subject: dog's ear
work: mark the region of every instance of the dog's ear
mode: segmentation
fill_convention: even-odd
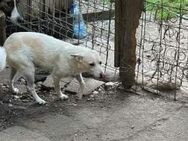
[[[71,55],[75,60],[81,62],[83,60],[83,56],[76,54],[72,54],[74,55]]]

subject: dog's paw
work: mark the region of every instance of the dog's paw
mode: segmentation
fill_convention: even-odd
[[[42,99],[38,99],[37,102],[38,104],[42,105],[46,104],[46,101]]]
[[[83,95],[79,93],[76,95],[76,99],[81,100],[83,96]]]
[[[67,95],[61,93],[59,97],[61,100],[65,100],[69,98]]]
[[[19,93],[19,89],[18,88],[14,88],[12,89],[13,93],[18,94]]]

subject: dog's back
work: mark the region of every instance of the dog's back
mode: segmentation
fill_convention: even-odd
[[[7,58],[8,64],[12,66],[17,69],[17,68],[21,66],[18,65],[27,65],[31,62],[38,66],[48,69],[52,69],[56,63],[60,60],[58,59],[64,60],[64,65],[68,59],[69,61],[72,54],[80,54],[84,53],[85,56],[89,56],[90,59],[92,56],[91,52],[94,52],[90,49],[73,45],[50,36],[44,34],[32,32],[19,32],[11,35],[6,41],[4,45],[5,48],[7,53]],[[96,57],[95,52],[94,54],[95,59]]]
[[[17,69],[22,66],[19,65],[28,65],[32,60],[32,62],[37,64],[41,61],[45,61],[44,60],[42,52],[41,42],[34,37],[30,36],[26,33],[15,33],[8,37],[9,38],[5,41],[4,48],[6,49],[7,55],[7,61],[10,66],[16,69]],[[36,57],[37,55],[37,59]]]
[[[31,61],[35,64],[42,67],[47,67],[45,66],[51,67],[56,59],[58,51],[59,48],[54,45],[58,44],[54,42],[55,38],[42,34],[29,32],[18,32],[20,33],[15,33],[10,36],[6,41],[4,45],[5,48],[7,52],[7,59],[9,64],[14,66],[16,64],[12,64],[14,61],[17,62],[23,61],[22,64],[25,62],[25,63],[29,63]]]

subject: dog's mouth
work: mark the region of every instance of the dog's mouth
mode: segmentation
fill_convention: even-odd
[[[81,74],[83,75],[83,77],[89,78],[93,78],[101,81],[105,81],[106,78],[104,73],[101,73],[97,78],[94,74],[86,72],[85,72]]]
[[[100,77],[98,78],[102,79],[105,79],[105,74],[104,73],[100,73]]]

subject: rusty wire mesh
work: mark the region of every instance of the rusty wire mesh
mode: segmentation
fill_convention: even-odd
[[[152,88],[152,92],[160,93],[166,91],[172,90],[173,95],[176,99],[176,93],[181,87],[187,88],[187,69],[188,59],[187,55],[188,51],[188,17],[186,16],[188,9],[183,0],[178,1],[175,6],[167,4],[168,0],[151,2],[151,0],[146,0],[145,5],[145,10],[142,14],[139,27],[138,27],[136,35],[137,39],[137,48],[136,52],[137,56],[136,76],[135,81],[145,89]],[[73,39],[72,20],[73,20],[69,12],[68,5],[57,8],[53,3],[56,0],[52,0],[52,4],[49,5],[45,0],[28,0],[23,2],[21,1],[19,6],[21,12],[24,16],[25,19],[23,23],[18,24],[17,26],[10,24],[7,25],[7,32],[10,33],[17,31],[35,31],[45,33],[67,41],[73,43],[77,43],[85,47],[88,47],[97,50],[102,56],[105,69],[111,70],[114,74],[118,73],[118,68],[114,68],[114,39],[115,27],[114,2],[107,0],[79,0],[77,1],[80,7],[80,10],[83,15],[87,28],[88,36],[84,39],[81,40],[77,39]]]
[[[183,0],[176,1],[176,5],[169,4],[170,0],[168,1],[158,1],[153,2],[149,1],[146,1],[145,6],[145,12],[143,12],[137,34],[137,56],[138,58],[136,74],[137,74],[136,78],[138,83],[142,85],[145,88],[152,88],[156,93],[160,93],[168,91],[168,95],[170,90],[173,95],[174,99],[176,99],[176,95],[182,87],[187,88],[187,69],[188,59],[187,55],[188,51],[188,25],[187,12],[188,8],[185,4]]]
[[[102,55],[104,67],[112,72],[116,72],[117,68],[114,68],[114,34],[115,30],[114,25],[114,2],[103,0],[78,0],[76,1],[79,6],[81,12],[83,16],[84,20],[86,24],[88,34],[86,38],[82,39],[83,40],[73,38],[73,20],[74,20],[72,16],[69,12],[71,4],[74,0],[30,0],[24,1],[26,0],[21,0],[18,6],[20,12],[24,18],[24,22],[15,25],[11,23],[7,25],[7,33],[8,35],[16,31],[32,31],[41,32],[47,34],[74,44],[78,44],[82,46],[91,48],[96,50]]]

